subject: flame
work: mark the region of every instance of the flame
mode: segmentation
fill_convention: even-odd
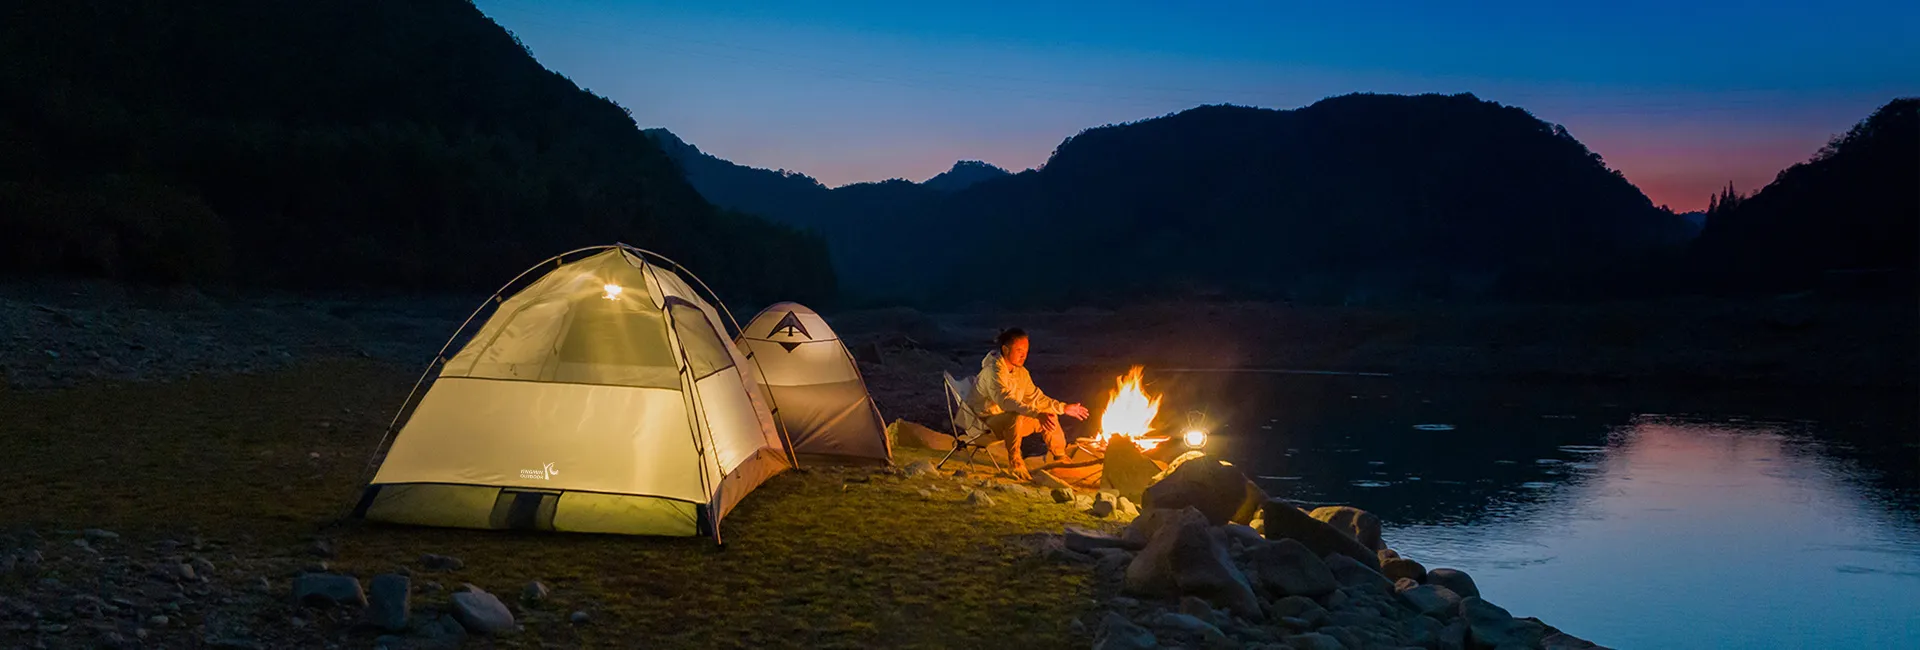
[[[1100,428],[1100,440],[1104,443],[1116,436],[1130,437],[1146,449],[1156,445],[1158,441],[1149,442],[1141,439],[1153,430],[1152,421],[1159,411],[1160,396],[1149,397],[1143,390],[1143,366],[1133,366],[1127,374],[1116,379],[1116,386],[1101,417]]]

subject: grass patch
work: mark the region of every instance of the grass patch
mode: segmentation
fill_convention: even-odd
[[[163,539],[206,538],[221,550],[215,581],[241,590],[267,576],[284,599],[285,574],[312,560],[301,553],[311,536],[325,532],[339,553],[331,568],[363,578],[411,566],[416,584],[472,582],[512,602],[526,581],[539,579],[554,589],[549,607],[522,613],[527,633],[497,641],[501,647],[573,646],[776,647],[1049,647],[1086,644],[1069,633],[1070,620],[1091,610],[1094,593],[1089,568],[1051,562],[1020,538],[1073,523],[1095,527],[1105,524],[1041,496],[991,492],[999,505],[979,508],[962,502],[968,484],[952,478],[903,479],[863,469],[820,468],[778,475],[745,500],[723,524],[725,548],[709,540],[497,532],[331,523],[349,507],[363,483],[365,462],[412,378],[406,369],[365,361],[332,361],[262,375],[201,378],[169,384],[97,385],[53,393],[0,393],[0,440],[11,456],[0,482],[9,504],[0,514],[0,530],[35,528],[54,546],[62,529],[105,528],[120,532],[128,549]],[[374,635],[325,618],[306,632],[314,642],[367,641]],[[447,573],[424,572],[415,562],[424,552],[459,556],[467,567]],[[444,604],[449,596],[444,591],[415,593],[415,604]],[[84,564],[58,564],[68,582],[84,578]],[[592,623],[575,627],[565,620],[573,609],[590,612]],[[903,449],[901,464],[921,456]],[[186,612],[188,622],[214,614]]]

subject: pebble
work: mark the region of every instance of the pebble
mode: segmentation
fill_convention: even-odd
[[[569,617],[569,621],[573,624],[584,624],[590,621],[590,615],[584,611],[573,611]]]

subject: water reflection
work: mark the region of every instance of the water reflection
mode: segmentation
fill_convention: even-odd
[[[1273,494],[1311,503],[1352,503],[1382,516],[1389,544],[1430,566],[1453,566],[1471,572],[1491,600],[1602,643],[1621,648],[1713,647],[1796,648],[1920,647],[1920,517],[1920,453],[1909,408],[1871,396],[1709,396],[1687,391],[1634,392],[1605,388],[1239,376],[1162,378],[1170,409],[1207,408],[1220,429],[1209,451],[1242,466]]]

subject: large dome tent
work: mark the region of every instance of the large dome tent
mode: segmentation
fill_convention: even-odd
[[[791,467],[794,462],[749,358],[733,345],[717,299],[692,273],[661,255],[623,244],[571,250],[532,267],[499,290],[459,328],[430,365],[387,431],[392,440],[354,512],[372,521],[438,526],[684,536],[709,533],[719,542],[719,523],[738,502],[766,479]],[[492,313],[466,338],[461,337],[490,306]]]

